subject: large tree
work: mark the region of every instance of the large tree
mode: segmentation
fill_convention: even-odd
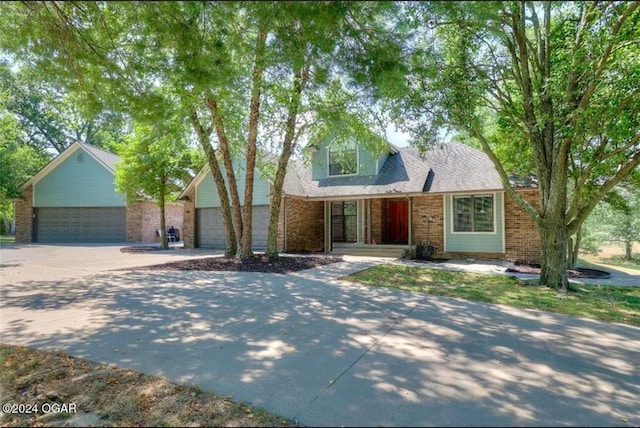
[[[60,85],[84,93],[90,105],[125,106],[132,117],[153,116],[169,102],[173,111],[190,120],[205,154],[219,194],[228,243],[227,255],[251,256],[251,231],[253,178],[260,147],[271,148],[261,140],[278,140],[279,166],[275,174],[272,199],[271,230],[277,222],[283,178],[289,158],[305,135],[305,123],[309,124],[317,107],[336,108],[319,102],[328,87],[341,79],[334,76],[339,67],[335,58],[362,58],[358,51],[367,46],[374,46],[372,34],[360,34],[359,29],[366,30],[374,9],[391,4],[341,3],[328,2],[303,4],[291,3],[226,2],[84,3],[44,2],[8,6],[2,24],[15,38],[1,40],[4,47],[27,58],[32,66],[50,72]],[[244,207],[240,207],[240,196],[233,161],[243,157],[245,161]],[[170,97],[158,96],[157,86],[167,87]],[[370,73],[381,76],[380,69],[369,69]],[[366,63],[361,69],[377,65],[375,61]],[[265,103],[270,115],[261,114]],[[270,250],[274,247],[275,238],[270,240]]]
[[[19,62],[0,61],[0,92],[5,93],[4,108],[18,119],[23,143],[31,146],[38,150],[58,154],[77,141],[108,149],[110,144],[118,141],[124,126],[124,118],[115,111],[89,108],[79,99],[59,85],[51,81],[51,76],[26,67],[21,67]]]
[[[408,12],[417,28],[416,43],[421,44],[413,59],[408,99],[412,120],[404,123],[418,137],[428,135],[430,141],[443,126],[456,129],[475,139],[493,162],[509,195],[535,220],[542,242],[540,283],[563,290],[567,287],[567,249],[569,236],[576,233],[595,205],[619,182],[640,164],[640,69],[640,2],[466,2],[422,4]],[[530,153],[540,192],[539,204],[533,205],[522,198],[509,182],[509,170],[499,155],[507,143],[511,152]]]

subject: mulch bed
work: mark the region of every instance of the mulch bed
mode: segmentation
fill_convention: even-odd
[[[257,255],[244,261],[236,258],[212,257],[197,259],[179,261],[149,266],[132,268],[128,270],[199,271],[234,271],[251,272],[274,273],[290,273],[321,266],[342,261],[342,257],[332,257],[312,256],[308,257],[288,256],[282,256],[276,259],[271,259],[263,255]]]
[[[607,272],[595,269],[583,268],[577,268],[573,269],[568,269],[567,272],[568,277],[572,278],[593,279],[602,279],[609,278],[611,275]],[[506,272],[528,274],[533,274],[540,275],[541,269],[539,265],[530,265],[522,264],[506,269]]]

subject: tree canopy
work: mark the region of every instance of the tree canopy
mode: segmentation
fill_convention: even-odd
[[[272,226],[276,224],[283,178],[289,158],[300,143],[326,131],[330,123],[361,124],[357,129],[383,129],[366,104],[356,102],[368,82],[366,75],[382,76],[386,66],[385,58],[397,50],[385,20],[393,16],[394,3],[326,2],[297,3],[219,2],[96,3],[36,2],[9,6],[2,25],[16,36],[2,41],[3,47],[20,56],[34,68],[55,77],[58,84],[79,95],[88,106],[120,108],[138,121],[154,118],[168,110],[179,117],[188,118],[206,157],[220,197],[229,246],[227,253],[251,256],[251,207],[254,171],[260,164],[261,153],[275,151],[279,160],[273,177]],[[233,157],[245,159],[245,188],[238,189],[232,163]],[[240,194],[243,189],[246,203],[240,207]],[[270,234],[270,247],[275,247],[275,234]],[[372,145],[382,139],[371,139]]]
[[[474,139],[493,161],[507,192],[536,222],[543,244],[541,283],[564,289],[567,285],[566,266],[568,237],[577,231],[593,208],[614,186],[640,165],[640,63],[640,2],[589,3],[585,2],[458,2],[422,4],[410,11],[417,33],[407,94],[403,98],[404,125],[411,130],[418,143],[432,142],[441,128],[457,130]],[[527,203],[509,182],[517,157],[532,167],[539,183],[540,197],[538,205]]]

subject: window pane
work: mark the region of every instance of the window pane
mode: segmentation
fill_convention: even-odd
[[[329,150],[329,175],[336,175],[355,174],[357,171],[357,150],[354,148],[347,148],[336,146],[334,149],[333,145]]]
[[[474,231],[485,232],[493,232],[493,197],[491,196],[474,197]]]
[[[332,242],[357,242],[357,207],[356,202],[331,202]]]
[[[344,205],[344,215],[356,215],[356,202],[345,202]]]
[[[331,211],[332,215],[342,215],[343,213],[343,203],[341,202],[332,202],[331,205]]]
[[[454,231],[458,232],[465,231],[471,231],[471,197],[453,197],[454,207]]]
[[[345,216],[344,219],[345,223],[344,234],[344,242],[356,242],[357,238],[357,220],[355,215],[353,216]]]

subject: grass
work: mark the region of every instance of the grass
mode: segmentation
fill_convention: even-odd
[[[15,241],[15,237],[13,236],[4,235],[0,235],[0,244],[5,244],[14,243]]]
[[[508,305],[513,307],[535,309],[610,322],[615,322],[640,326],[640,287],[618,287],[602,285],[572,285],[572,290],[566,294],[559,294],[554,290],[543,286],[539,286],[533,281],[524,281],[511,276],[504,275],[457,272],[445,270],[393,265],[379,265],[343,278],[349,281],[370,285],[440,296],[460,298],[473,301]]]
[[[622,267],[625,268],[640,271],[640,255],[632,255],[631,260],[625,260],[624,256],[617,255],[607,258],[602,258],[600,263],[612,266]]]
[[[66,424],[82,426],[295,426],[293,422],[258,408],[252,408],[244,403],[232,401],[231,397],[218,396],[195,387],[172,383],[165,378],[145,375],[131,370],[102,365],[73,357],[60,352],[35,350],[28,348],[0,344],[0,388],[2,403],[23,404],[31,406],[38,405],[40,410],[36,413],[24,414],[0,413],[0,426],[60,426]],[[68,412],[56,413],[44,413],[44,403],[66,405]],[[71,404],[75,406],[76,411],[72,411]]]

